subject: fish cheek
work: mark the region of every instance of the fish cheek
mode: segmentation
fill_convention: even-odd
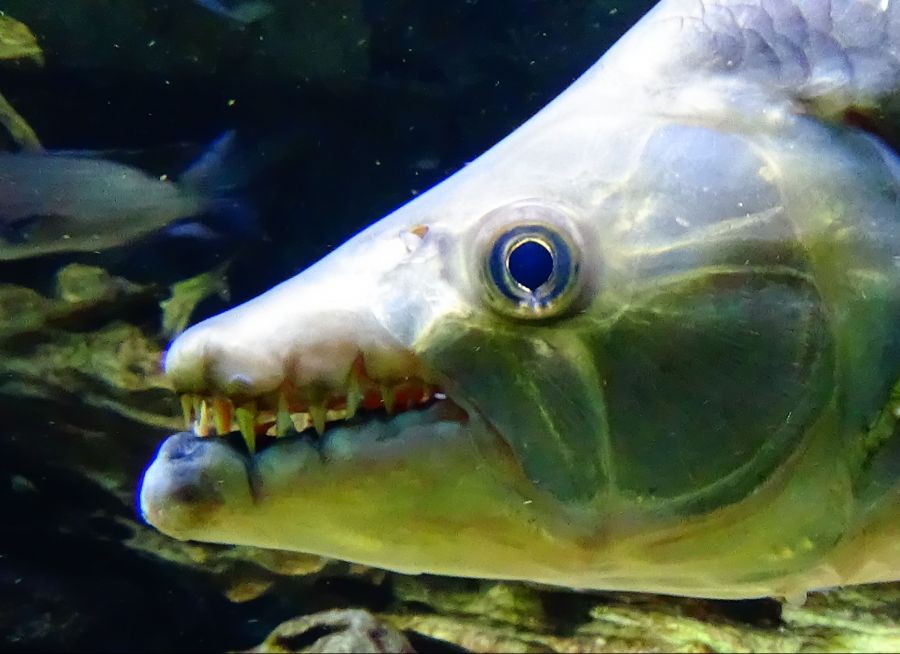
[[[549,327],[474,325],[461,320],[447,320],[424,353],[425,358],[452,381],[454,389],[474,405],[477,412],[503,439],[531,484],[561,502],[576,504],[587,503],[606,490],[607,483],[601,454],[606,424],[601,385],[594,371],[592,357],[586,356],[576,339],[570,333]]]
[[[605,350],[606,399],[608,404],[613,467],[619,490],[648,502],[683,503],[683,513],[704,511],[741,499],[769,477],[802,444],[804,436],[829,401],[834,390],[834,347],[826,316],[815,288],[801,277],[724,273],[701,275],[691,281],[673,283],[627,311],[610,330]]]

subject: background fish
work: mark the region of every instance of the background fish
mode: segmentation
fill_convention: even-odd
[[[0,260],[20,259],[58,252],[80,252],[101,250],[125,244],[179,221],[209,214],[220,218],[219,223],[233,223],[244,219],[248,213],[240,203],[225,197],[233,188],[215,176],[224,175],[222,161],[233,139],[233,134],[229,133],[218,139],[204,155],[176,183],[122,163],[79,153],[54,154],[29,152],[0,153]]]
[[[195,3],[213,12],[221,15],[243,24],[250,24],[266,17],[274,11],[274,7],[267,2],[261,1],[238,2],[231,9],[218,0],[194,0]]]

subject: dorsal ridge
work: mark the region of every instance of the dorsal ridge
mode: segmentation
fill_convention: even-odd
[[[644,20],[644,24],[611,53],[610,68],[626,68],[625,77],[637,78],[650,91],[718,83],[720,88],[754,89],[766,96],[790,101],[806,111],[829,119],[842,116],[847,109],[875,112],[896,102],[900,92],[900,0],[663,0]]]

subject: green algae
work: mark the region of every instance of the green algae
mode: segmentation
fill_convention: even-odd
[[[34,35],[27,26],[7,15],[0,13],[0,62],[20,65],[24,63],[40,66],[44,66],[44,55]],[[7,131],[14,145],[24,150],[40,151],[42,147],[37,135],[28,123],[16,110],[4,96],[0,95],[0,122]]]
[[[0,61],[30,62],[39,66],[44,64],[44,56],[35,36],[27,26],[8,15],[0,14]]]
[[[512,584],[486,582],[469,586],[439,581],[410,580],[398,586],[399,594],[412,601],[405,609],[382,616],[391,624],[429,637],[453,643],[470,651],[565,652],[664,651],[695,652],[763,652],[900,651],[900,584],[885,584],[842,589],[812,594],[802,608],[769,600],[731,602],[624,593],[598,594],[567,593]],[[429,583],[444,591],[426,588]]]
[[[172,285],[170,297],[159,304],[162,310],[162,333],[168,337],[173,338],[183,332],[187,327],[194,310],[198,304],[207,298],[214,295],[225,301],[231,299],[226,275],[226,271],[230,262],[225,262],[214,269],[200,274]]]

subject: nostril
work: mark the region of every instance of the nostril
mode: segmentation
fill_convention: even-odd
[[[233,396],[251,395],[254,387],[252,380],[244,374],[237,373],[230,376],[225,387],[226,394]]]
[[[283,349],[264,339],[256,342],[236,342],[227,334],[215,334],[205,348],[203,387],[233,397],[250,397],[270,392],[278,388],[284,381]]]

